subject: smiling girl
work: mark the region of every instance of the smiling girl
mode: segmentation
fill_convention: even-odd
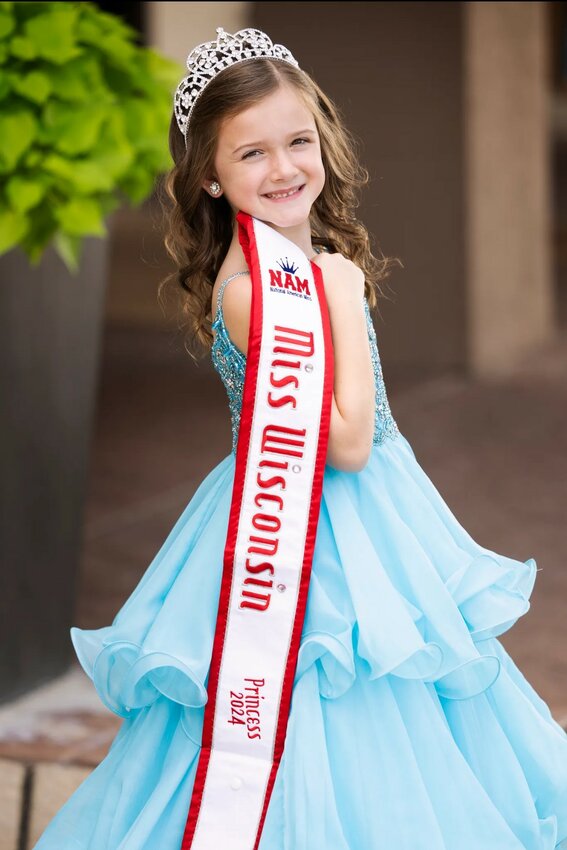
[[[193,339],[208,350],[227,391],[232,425],[232,451],[205,478],[113,625],[94,631],[72,630],[77,655],[106,705],[125,719],[109,754],[61,810],[36,846],[40,850],[485,850],[552,850],[567,840],[567,737],[497,639],[527,610],[536,572],[534,560],[518,561],[481,547],[461,526],[419,464],[390,413],[371,314],[391,261],[371,255],[367,231],[356,217],[357,195],[366,178],[335,107],[285,48],[255,29],[230,35],[219,29],[217,39],[193,50],[175,98],[170,137],[174,165],[166,183],[170,206],[167,246],[173,258]]]

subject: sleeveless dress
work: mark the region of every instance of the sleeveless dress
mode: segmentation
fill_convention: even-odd
[[[375,379],[375,427],[371,457],[362,472],[343,472],[326,465],[311,579],[284,750],[260,843],[260,850],[548,850],[567,846],[567,736],[496,638],[527,612],[536,573],[535,560],[518,561],[481,547],[461,526],[419,464],[393,418],[387,398],[372,319],[366,298],[364,304]],[[179,850],[198,760],[232,487],[246,357],[229,339],[222,312],[223,291],[233,276],[220,285],[214,322],[213,363],[226,388],[232,423],[233,449],[202,482],[136,588],[110,626],[96,630],[71,630],[76,653],[106,706],[125,719],[106,757],[65,804],[36,845],[36,850]]]

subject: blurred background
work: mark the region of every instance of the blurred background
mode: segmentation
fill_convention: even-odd
[[[141,42],[182,63],[194,44],[213,38],[217,25],[230,32],[255,25],[286,46],[339,106],[357,139],[371,179],[359,212],[380,251],[403,262],[390,277],[374,320],[392,412],[421,464],[463,526],[482,545],[522,561],[534,556],[540,569],[530,611],[501,640],[561,724],[567,724],[567,516],[567,4],[562,2],[251,2],[99,3],[137,28]],[[109,624],[140,578],[203,477],[230,451],[230,423],[224,390],[207,356],[196,365],[186,353],[177,323],[174,287],[164,306],[157,299],[158,284],[172,268],[164,250],[160,207],[154,194],[138,208],[124,207],[111,214],[103,261],[104,286],[98,300],[101,319],[95,347],[94,403],[81,431],[89,452],[72,508],[78,523],[62,574],[38,551],[24,578],[13,558],[1,570],[15,574],[3,620],[11,643],[0,683],[0,768],[10,804],[0,849],[26,848],[86,772],[102,758],[119,726],[116,718],[100,706],[90,684],[73,659],[68,633],[70,624],[93,629]],[[89,283],[79,277],[73,286],[79,291]],[[71,510],[60,492],[61,511]]]

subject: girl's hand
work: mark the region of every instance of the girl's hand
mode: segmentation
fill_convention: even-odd
[[[342,303],[346,300],[360,302],[364,296],[364,274],[353,262],[339,253],[325,253],[317,254],[313,261],[321,270],[323,276],[326,296],[331,306],[335,303]]]

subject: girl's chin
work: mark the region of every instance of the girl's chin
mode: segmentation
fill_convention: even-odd
[[[274,209],[266,209],[265,207],[253,206],[247,208],[243,206],[239,209],[258,219],[272,226],[280,229],[295,228],[305,225],[310,226],[310,218],[311,206],[304,205],[300,208],[295,210],[278,207],[274,204]],[[238,209],[233,207],[234,213],[238,212]]]
[[[275,227],[283,229],[300,227],[304,225],[309,225],[310,219],[310,210],[290,212],[286,214],[282,212],[276,211],[270,214],[264,211],[257,217]]]

